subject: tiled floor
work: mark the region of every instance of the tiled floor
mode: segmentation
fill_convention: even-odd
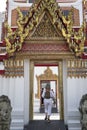
[[[64,121],[62,120],[51,120],[50,122],[42,120],[31,120],[28,125],[23,129],[26,130],[66,130],[64,123]]]
[[[33,119],[36,120],[43,120],[45,118],[45,114],[43,113],[34,113],[34,115]],[[49,118],[52,120],[59,120],[60,118],[59,113],[52,113],[51,117]]]

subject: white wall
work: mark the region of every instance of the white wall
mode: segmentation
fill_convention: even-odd
[[[86,94],[87,92],[87,78],[76,78],[72,77],[74,78],[68,78],[67,81],[67,104],[68,118],[68,122],[69,130],[79,130],[81,129],[80,122],[80,114],[79,109],[78,111],[80,101],[82,97],[82,95]]]
[[[1,41],[2,31],[2,23],[4,22],[5,18],[5,12],[1,12],[3,13],[0,12],[0,41]]]
[[[69,97],[68,100],[68,111],[77,110],[78,112],[79,103],[82,96],[82,95],[87,93],[87,78],[68,78],[67,83],[67,97]]]
[[[11,126],[11,130],[17,130],[15,129],[21,130],[23,129],[24,123],[24,117],[23,119],[24,113],[24,79],[23,77],[19,78],[20,77],[14,78],[9,78],[1,77],[0,75],[0,96],[3,95],[4,95],[8,96],[11,101],[12,111],[12,117]]]

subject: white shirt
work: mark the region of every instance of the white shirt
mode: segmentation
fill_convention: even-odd
[[[51,90],[50,91],[50,98],[55,98],[54,92]],[[45,88],[42,94],[42,96],[44,99],[46,90]]]

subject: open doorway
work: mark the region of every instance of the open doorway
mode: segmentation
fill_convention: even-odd
[[[54,92],[56,100],[56,104],[54,106],[53,104],[52,111],[51,119],[53,120],[57,120],[55,119],[59,120],[60,118],[60,109],[59,111],[60,107],[59,102],[60,102],[59,95],[58,77],[58,65],[47,65],[45,64],[41,65],[35,64],[34,67],[34,82],[33,97],[34,95],[33,100],[34,98],[33,103],[33,119],[38,120],[43,120],[45,116],[44,111],[44,106],[43,99],[41,95],[42,95],[42,92],[45,87],[47,83],[50,83],[52,91]]]
[[[57,94],[58,96],[57,87],[57,80],[53,80],[51,79],[50,81],[50,77],[48,81],[48,79],[46,80],[47,79],[43,80],[40,80],[40,91],[41,89],[40,94],[40,113],[44,113],[44,98],[42,98],[42,94],[47,84],[50,84],[50,88],[52,92],[53,92],[55,96],[56,102],[57,103],[53,104],[52,109],[52,113],[58,113],[58,104],[57,106],[58,102],[57,104],[58,100],[57,96],[58,98]],[[47,68],[48,70],[48,67]],[[50,70],[51,70],[51,69],[50,68]]]

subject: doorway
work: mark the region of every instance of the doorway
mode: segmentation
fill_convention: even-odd
[[[55,106],[53,106],[53,110],[57,110],[52,114],[55,115],[55,119],[63,119],[63,91],[59,91],[62,90],[63,86],[62,85],[62,62],[59,62],[55,64],[53,62],[51,63],[47,62],[49,63],[43,63],[31,61],[31,65],[29,66],[31,66],[30,73],[31,74],[30,81],[30,87],[31,85],[30,90],[30,115],[29,113],[30,120],[35,119],[35,113],[38,117],[38,119],[43,119],[45,118],[40,116],[40,115],[44,115],[44,108],[43,99],[41,97],[41,92],[42,90],[48,82],[50,83],[52,88],[51,89],[55,92],[56,100],[57,101]],[[61,90],[60,88],[61,86]]]

